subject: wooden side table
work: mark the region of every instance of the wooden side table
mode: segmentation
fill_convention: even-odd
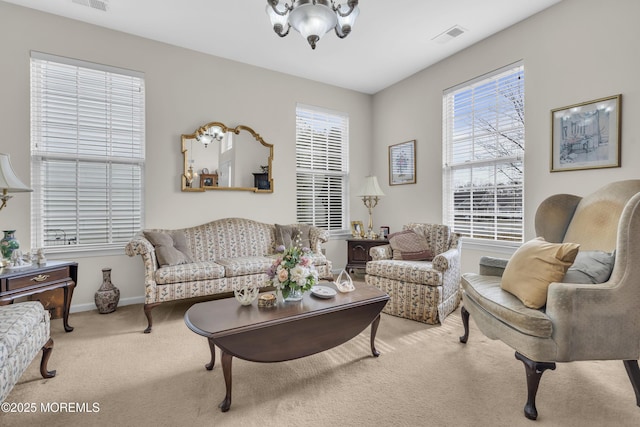
[[[75,329],[68,324],[69,310],[74,289],[77,282],[77,263],[64,261],[48,261],[46,265],[32,265],[17,269],[10,269],[4,268],[0,269],[0,305],[6,305],[21,297],[27,297],[31,300],[40,300],[44,307],[52,313],[52,318],[60,318],[61,311],[65,331],[69,332]],[[54,296],[52,291],[62,288],[63,296],[62,301]]]
[[[389,244],[389,240],[379,239],[374,240],[364,239],[347,239],[348,251],[347,250],[348,259],[346,269],[349,272],[353,272],[354,269],[366,269],[366,263],[371,260],[369,253],[370,248],[377,246]]]

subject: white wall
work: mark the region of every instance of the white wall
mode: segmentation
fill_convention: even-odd
[[[138,37],[0,2],[0,44],[2,76],[0,80],[0,120],[2,132],[0,151],[8,153],[21,179],[28,184],[30,167],[29,58],[32,50],[141,71],[146,77],[146,121],[145,226],[149,228],[176,228],[196,225],[215,219],[234,216],[247,217],[269,223],[295,223],[295,107],[297,102],[349,113],[352,188],[357,189],[369,171],[370,157],[361,158],[371,140],[371,96],[298,78],[160,43]],[[183,160],[180,148],[180,134],[193,132],[197,127],[212,121],[220,121],[231,127],[242,124],[252,128],[274,147],[273,173],[275,193],[227,192],[182,193],[180,187]],[[130,258],[123,254],[118,256],[73,258],[79,262],[79,278],[73,301],[75,310],[93,308],[94,294],[102,282],[101,267],[112,267],[112,281],[121,291],[121,302],[140,302],[144,293],[142,263],[140,257]],[[0,213],[1,229],[17,229],[16,236],[24,248],[30,248],[30,197],[18,193]],[[346,263],[346,242],[337,240],[327,245],[327,254],[339,268]],[[360,201],[352,204],[353,215],[362,218],[367,214]]]
[[[640,57],[638,53],[640,2],[636,0],[619,0],[604,2],[597,0],[564,0],[558,4],[516,25],[426,69],[397,84],[373,95],[374,123],[373,171],[380,177],[386,177],[388,169],[387,149],[389,145],[413,139],[417,139],[417,184],[389,187],[387,178],[379,180],[386,195],[375,211],[376,225],[390,225],[392,233],[409,221],[440,222],[442,218],[442,148],[442,94],[445,89],[506,65],[522,59],[525,66],[526,153],[525,166],[525,239],[534,238],[533,220],[536,208],[543,199],[554,193],[587,194],[605,183],[617,180],[640,178],[640,146],[636,118],[640,116]],[[550,110],[619,93],[623,95],[622,108],[622,168],[550,173]],[[492,253],[463,249],[463,271],[476,271],[479,255],[486,254],[505,256],[500,252]]]

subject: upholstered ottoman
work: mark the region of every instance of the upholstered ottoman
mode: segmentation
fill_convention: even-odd
[[[43,352],[40,367],[40,372],[44,379],[55,376],[56,371],[47,371],[47,363],[53,347],[53,341],[50,337],[50,313],[37,301],[0,306],[0,403],[4,400],[17,382],[22,374],[32,362],[42,348]]]

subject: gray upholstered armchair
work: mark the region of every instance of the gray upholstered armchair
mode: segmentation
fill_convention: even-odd
[[[524,409],[526,418],[537,419],[535,399],[542,372],[555,369],[555,363],[588,360],[622,360],[632,384],[637,403],[640,407],[640,372],[637,361],[640,357],[640,223],[640,179],[610,183],[585,198],[565,194],[552,196],[542,202],[537,211],[535,221],[536,233],[548,242],[580,244],[580,251],[614,251],[613,269],[605,283],[566,283],[557,281],[550,284],[546,294],[546,306],[536,309],[525,306],[519,298],[501,288],[502,264],[495,259],[481,259],[480,274],[465,273],[462,278],[463,298],[462,316],[465,332],[460,341],[466,344],[469,332],[469,317],[473,318],[479,329],[489,338],[503,341],[515,350],[516,358],[524,363],[528,389],[528,399]]]

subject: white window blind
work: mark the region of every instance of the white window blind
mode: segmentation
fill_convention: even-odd
[[[467,237],[500,241],[523,242],[523,203],[525,131],[524,126],[524,65],[516,63],[445,91],[443,97],[443,221],[456,231]]]
[[[334,234],[347,229],[347,206],[346,191],[348,180],[348,144],[349,120],[347,114],[330,111],[308,106],[298,105],[296,109],[296,168],[297,222],[314,225],[327,230]]]
[[[32,246],[46,248],[52,252],[120,248],[143,226],[143,186],[145,151],[145,104],[144,77],[142,73],[40,53],[31,52],[31,180],[34,191],[32,198]]]

